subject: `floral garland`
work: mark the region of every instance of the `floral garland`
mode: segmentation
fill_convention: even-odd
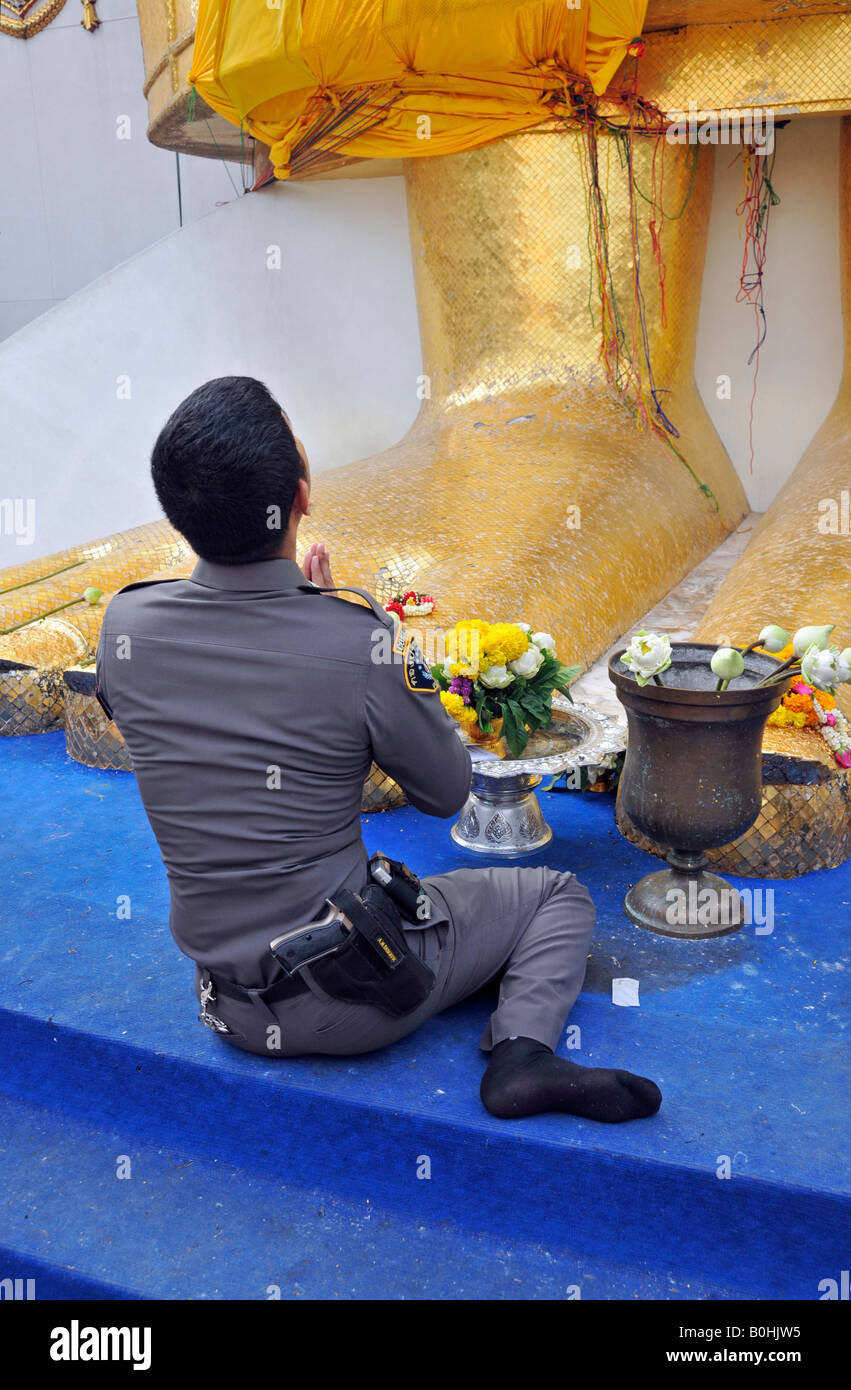
[[[768,719],[768,724],[777,727],[816,730],[829,746],[837,763],[844,768],[851,768],[851,725],[842,712],[837,708],[835,699],[829,692],[818,690],[799,680],[783,698],[779,707]]]
[[[385,605],[386,611],[395,613],[402,622],[408,617],[429,615],[435,607],[435,601],[431,595],[414,591],[409,591],[404,594],[396,594],[392,601]]]
[[[810,729],[819,733],[830,749],[837,763],[844,768],[851,768],[851,725],[837,705],[835,696],[828,692],[799,679],[783,697],[779,706],[768,718],[768,725],[781,728]],[[790,644],[775,655],[782,659],[788,657],[793,650]]]

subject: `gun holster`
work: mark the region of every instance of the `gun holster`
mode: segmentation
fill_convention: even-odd
[[[312,976],[322,989],[334,998],[357,1003],[370,1003],[392,1016],[401,1017],[413,1011],[427,998],[435,984],[435,974],[411,950],[406,941],[398,908],[381,886],[368,884],[360,896],[342,889],[335,894],[334,904],[351,928],[343,944],[310,963]]]
[[[431,902],[418,877],[401,861],[396,861],[380,853],[376,853],[370,858],[369,867],[371,878],[382,887],[396,905],[402,917],[421,926],[429,921],[431,914]]]

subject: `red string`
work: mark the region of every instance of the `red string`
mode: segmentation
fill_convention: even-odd
[[[764,273],[766,260],[768,221],[771,206],[778,201],[771,184],[774,156],[758,156],[752,147],[748,147],[735,158],[744,158],[744,193],[735,211],[743,220],[743,252],[739,286],[735,302],[751,304],[754,312],[756,342],[747,362],[754,363],[753,383],[749,409],[748,437],[749,441],[749,471],[753,475],[755,454],[754,443],[754,425],[760,354],[760,350],[765,340],[767,328],[764,304]]]

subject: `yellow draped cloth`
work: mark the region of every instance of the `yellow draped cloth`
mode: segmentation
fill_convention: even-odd
[[[311,172],[330,155],[394,158],[443,154],[469,149],[542,122],[568,106],[571,91],[601,96],[645,23],[646,0],[545,0],[200,0],[189,82],[214,111],[269,145],[275,174],[282,178]]]

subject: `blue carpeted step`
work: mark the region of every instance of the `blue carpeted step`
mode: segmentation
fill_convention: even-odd
[[[605,1127],[552,1115],[512,1124],[491,1119],[477,1101],[476,1084],[481,1065],[469,1040],[481,1023],[481,1007],[467,1004],[389,1052],[362,1059],[281,1061],[271,1064],[237,1054],[214,1038],[193,1057],[152,1050],[3,1011],[0,1022],[5,1090],[89,1122],[124,1127],[129,1134],[265,1176],[286,1175],[287,1181],[317,1178],[341,1198],[389,1213],[493,1234],[508,1242],[551,1240],[602,1258],[670,1272],[678,1279],[747,1287],[757,1296],[808,1298],[847,1254],[848,1199],[827,1175],[839,1159],[834,1149],[810,1156],[823,1168],[820,1186],[809,1171],[806,1185],[787,1181],[790,1147],[783,1120],[772,1103],[747,1118],[713,1094],[712,1081],[721,1067],[733,1088],[747,1080],[757,1042],[731,1032],[711,1038],[686,1019],[674,1039],[656,1025],[632,1021],[633,1050],[659,1057],[656,1075],[665,1058],[694,1049],[706,1074],[688,1103],[706,1106],[707,1118],[698,1134],[677,1132],[682,1097],[669,1091],[670,1113],[639,1125]],[[765,1100],[784,1086],[785,1056],[761,1060]],[[795,1061],[817,1075],[819,1059],[800,1049]],[[813,1129],[799,1116],[798,1140],[810,1143]],[[431,1167],[428,1181],[416,1177],[424,1157]],[[726,1154],[732,1176],[717,1176]]]
[[[35,1298],[268,1299],[693,1299],[742,1297],[743,1290],[680,1279],[675,1274],[635,1269],[608,1259],[572,1251],[543,1232],[538,1240],[512,1240],[411,1214],[401,1217],[368,1200],[347,1201],[309,1183],[251,1173],[139,1140],[127,1130],[96,1128],[29,1104],[0,1100],[0,1169],[4,1196],[0,1202],[0,1278],[32,1279]]]
[[[513,1124],[489,1118],[476,1095],[482,1062],[476,1043],[491,1002],[480,997],[439,1018],[393,1049],[366,1058],[266,1062],[237,1053],[196,1023],[190,968],[168,937],[165,877],[131,777],[85,770],[66,759],[57,735],[0,744],[11,855],[0,921],[0,1088],[12,1096],[194,1156],[271,1180],[322,1185],[342,1202],[370,1204],[396,1222],[422,1221],[511,1243],[553,1243],[601,1260],[764,1295],[817,1298],[818,1283],[846,1266],[848,1206],[844,1038],[847,1034],[847,928],[851,866],[787,883],[748,886],[775,889],[773,933],[749,930],[698,945],[639,933],[621,915],[624,887],[656,863],[624,842],[614,828],[609,798],[552,793],[544,805],[556,834],[545,861],[578,872],[598,902],[599,924],[585,989],[570,1021],[581,1028],[580,1062],[624,1066],[655,1077],[666,1095],[662,1112],[652,1120],[614,1128],[550,1115]],[[407,810],[366,820],[366,839],[424,872],[468,863],[448,838],[448,826]],[[640,980],[640,1008],[614,1007],[610,982],[621,975]],[[415,1176],[421,1156],[431,1159],[431,1180]],[[132,905],[129,921],[116,917],[117,900]]]

